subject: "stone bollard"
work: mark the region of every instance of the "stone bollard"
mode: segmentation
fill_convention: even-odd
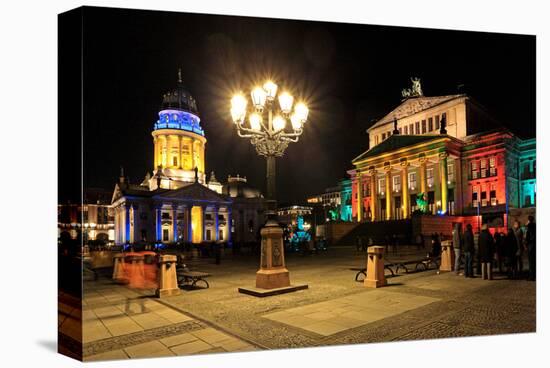
[[[269,289],[288,287],[290,286],[289,272],[286,268],[284,254],[284,246],[282,237],[283,233],[283,229],[278,226],[265,226],[260,231],[262,239],[261,242],[261,254],[260,269],[256,274],[256,288]]]
[[[159,255],[158,289],[156,291],[156,296],[160,298],[168,296],[178,295],[180,294],[180,290],[178,286],[176,269],[177,255]]]
[[[120,253],[118,253],[113,256],[113,272],[112,279],[116,281],[122,281],[126,279],[126,277],[124,267],[124,254]]]
[[[380,246],[372,246],[367,249],[368,256],[367,257],[367,274],[364,280],[364,287],[376,288],[384,286],[387,284],[385,277],[384,270],[384,247]]]
[[[129,266],[127,264],[128,271],[127,273],[129,281],[128,286],[132,288],[144,288],[144,259],[143,255],[132,254],[127,257],[130,262]]]
[[[453,270],[454,266],[454,251],[452,246],[452,242],[450,240],[446,240],[441,242],[442,250],[441,255],[440,272],[449,272]]]

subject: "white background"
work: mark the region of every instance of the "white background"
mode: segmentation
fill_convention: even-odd
[[[539,266],[537,310],[538,334],[531,334],[362,345],[249,353],[94,363],[88,366],[131,367],[208,367],[212,366],[235,367],[273,367],[306,365],[323,367],[358,366],[424,367],[507,366],[519,367],[542,360],[548,362],[548,342],[542,343],[548,336],[548,290],[544,291],[548,275],[543,260],[549,255],[546,229],[550,225],[545,206],[549,205],[547,179],[550,168],[543,159],[549,159],[549,130],[545,126],[548,122],[549,17],[543,1],[500,1],[492,3],[480,1],[377,1],[371,5],[363,1],[299,2],[295,0],[259,1],[88,1],[84,3],[73,1],[29,1],[3,0],[0,6],[0,230],[0,364],[4,367],[73,367],[81,364],[56,353],[57,319],[56,291],[57,113],[57,14],[81,5],[90,5],[302,19],[514,33],[537,34],[537,82],[538,216],[538,256]],[[75,124],[79,124],[79,117],[75,117]]]

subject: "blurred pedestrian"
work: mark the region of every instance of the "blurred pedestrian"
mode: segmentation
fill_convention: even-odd
[[[533,216],[528,216],[527,228],[525,238],[525,244],[527,249],[528,257],[529,269],[528,280],[534,281],[536,278],[536,227]]]
[[[471,223],[466,226],[466,230],[464,234],[463,244],[464,260],[464,273],[465,277],[473,277],[473,268],[472,264],[475,252],[474,236]]]
[[[432,241],[431,239],[432,244],[432,248],[430,254],[431,257],[439,257],[441,254],[441,243],[439,237],[437,233],[433,233],[435,234],[432,234]]]
[[[508,278],[513,279],[517,278],[518,265],[517,258],[518,250],[518,246],[515,235],[514,230],[510,228],[507,235],[505,239],[506,259],[506,264],[507,268]]]
[[[516,252],[516,260],[517,264],[518,274],[522,274],[523,272],[523,265],[524,235],[522,229],[521,229],[519,221],[514,221],[513,228],[514,235],[516,242],[517,251]]]
[[[482,230],[480,234],[478,242],[479,242],[478,249],[479,247],[479,257],[481,264],[481,274],[483,279],[492,280],[492,263],[494,256],[494,240],[491,234],[488,230],[487,224],[482,224]]]
[[[499,273],[503,273],[503,266],[505,267],[506,266],[505,261],[506,254],[505,247],[506,249],[505,242],[506,235],[502,233],[497,231],[494,236],[495,243],[496,257],[496,265],[498,269]]]
[[[462,252],[463,244],[462,224],[457,222],[454,226],[452,233],[452,238],[455,257],[454,267],[456,275],[460,275],[460,259]]]

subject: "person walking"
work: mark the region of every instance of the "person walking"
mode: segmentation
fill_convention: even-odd
[[[463,245],[462,244],[463,240],[462,227],[462,223],[456,223],[452,232],[452,238],[453,246],[455,257],[454,268],[456,275],[460,275],[460,259]]]
[[[472,264],[475,251],[474,236],[471,223],[466,226],[466,230],[464,234],[463,244],[464,260],[464,274],[466,278],[470,277],[474,277],[473,272],[473,268]]]
[[[517,278],[517,269],[518,271],[517,264],[518,266],[517,258],[518,246],[515,234],[512,228],[508,230],[508,233],[505,239],[506,259],[506,264],[507,268],[508,278],[513,279]]]
[[[482,224],[482,230],[479,236],[478,244],[479,252],[479,259],[481,263],[481,274],[483,279],[492,280],[492,261],[494,257],[494,240],[492,236],[488,230],[487,224]]]
[[[536,281],[536,227],[533,216],[528,216],[527,228],[525,238],[525,244],[527,249],[528,257],[529,271],[528,276],[528,280],[532,281]]]
[[[517,265],[518,273],[521,274],[523,273],[523,253],[524,247],[523,243],[524,239],[524,235],[522,229],[521,229],[519,221],[514,221],[513,228],[513,230],[517,246],[516,259],[517,257]]]

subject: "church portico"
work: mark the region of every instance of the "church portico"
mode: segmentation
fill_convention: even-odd
[[[408,219],[417,208],[416,196],[421,193],[427,202],[428,210],[433,214],[448,214],[454,212],[457,192],[455,186],[456,163],[460,157],[459,142],[455,139],[446,135],[438,135],[418,137],[402,136],[396,134],[379,146],[380,154],[375,150],[370,150],[352,161],[357,168],[348,172],[352,176],[353,195],[353,217],[361,221],[376,221]]]

